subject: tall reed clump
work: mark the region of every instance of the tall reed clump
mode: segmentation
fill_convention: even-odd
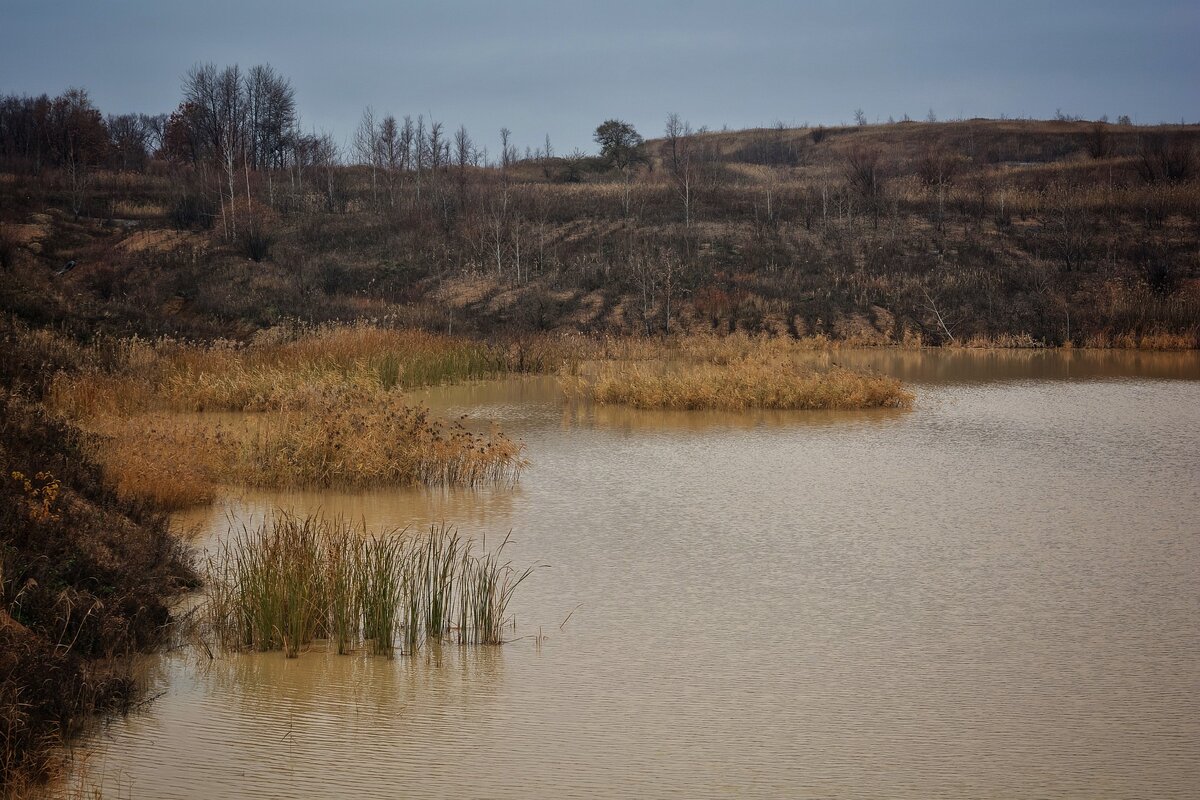
[[[215,559],[210,559],[210,612],[226,646],[265,650],[281,649],[289,656],[298,655],[301,648],[318,635],[325,635],[332,626],[325,613],[330,606],[324,568],[336,543],[320,519],[284,516],[274,525],[253,530],[244,526],[223,543]]]
[[[532,567],[519,572],[512,568],[510,562],[502,561],[502,553],[510,540],[507,536],[498,549],[479,558],[471,558],[468,552],[464,552],[463,563],[460,572],[461,586],[460,590],[459,621],[460,640],[476,643],[491,644],[501,642],[506,622],[506,609],[516,588],[532,573]]]
[[[563,390],[569,395],[586,396],[601,404],[617,404],[647,409],[695,410],[700,409],[740,410],[749,408],[815,410],[840,410],[911,407],[914,397],[897,379],[879,375],[861,373],[838,367],[827,370],[801,369],[789,359],[740,357],[725,363],[689,363],[665,365],[603,364],[593,375],[562,379]]]
[[[216,496],[218,478],[228,471],[228,437],[219,426],[206,425],[174,415],[144,414],[131,419],[107,418],[92,421],[91,446],[101,464],[105,479],[123,500],[149,500],[165,510],[174,510],[211,502]]]
[[[401,532],[371,534],[344,521],[316,516],[301,517],[282,513],[254,529],[243,528],[229,537],[209,561],[208,620],[220,644],[230,649],[281,650],[290,658],[320,639],[341,655],[362,648],[373,654],[393,657],[398,650],[412,654],[430,639],[447,639],[463,644],[500,644],[513,623],[506,610],[515,590],[533,571],[532,567],[519,571],[501,557],[508,538],[497,551],[474,556],[472,543],[444,524],[418,535]]]
[[[394,652],[400,613],[405,601],[405,592],[413,588],[405,581],[407,548],[402,540],[394,537],[371,536],[359,543],[357,565],[359,569],[357,582],[358,596],[348,600],[360,609],[360,629],[362,640],[369,642],[372,654],[391,656]],[[336,565],[329,564],[327,570],[330,580],[340,582],[336,574]]]

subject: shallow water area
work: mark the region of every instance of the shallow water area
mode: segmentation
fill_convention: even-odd
[[[434,646],[395,660],[330,654],[319,648],[290,660],[279,653],[208,656],[186,647],[149,660],[146,668],[154,703],[107,724],[93,740],[88,779],[131,797],[820,797],[1194,797],[1200,773],[1200,355],[1185,353],[834,350],[811,359],[897,375],[919,395],[913,411],[825,412],[659,412],[563,403],[553,378],[516,378],[415,392],[436,412],[482,428],[493,423],[527,444],[532,465],[514,489],[234,492],[213,506],[177,517],[209,549],[234,524],[253,523],[276,508],[344,515],[375,528],[422,528],[442,519],[496,545],[511,529],[515,564],[546,563],[513,597],[517,639],[501,647]]]

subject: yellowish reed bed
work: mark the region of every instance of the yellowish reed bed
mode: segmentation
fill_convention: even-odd
[[[382,394],[436,384],[493,377],[508,372],[552,372],[581,348],[580,340],[546,337],[508,344],[482,342],[466,338],[360,323],[267,331],[249,345],[221,342],[203,345],[165,339],[153,342],[133,338],[106,345],[108,360],[116,361],[118,367],[57,378],[50,399],[51,405],[77,418],[155,410],[194,411],[247,411],[296,410],[322,403],[331,391],[342,389]]]
[[[169,510],[211,502],[221,485],[235,484],[270,487],[330,487],[363,488],[389,485],[472,486],[515,483],[528,463],[523,455],[524,445],[497,431],[487,434],[472,433],[456,422],[437,421],[424,407],[406,405],[401,395],[357,397],[343,390],[328,394],[322,403],[296,412],[274,411],[232,419],[163,412],[93,419],[85,423],[95,435],[95,451],[107,478],[122,497],[152,501]]]
[[[224,435],[206,426],[174,415],[148,414],[131,418],[107,417],[90,421],[92,430],[96,435],[94,449],[106,480],[124,500],[148,500],[168,511],[209,503],[216,498],[218,481],[227,471],[228,448],[220,447]]]
[[[273,486],[309,486],[438,485],[474,486],[492,483],[514,483],[527,465],[522,446],[497,431],[487,435],[471,433],[457,423],[435,420],[424,407],[409,406],[397,394],[380,397],[335,391],[302,412],[265,414],[253,432],[238,442],[231,468],[234,477],[242,483]]]
[[[487,377],[513,369],[543,369],[568,350],[552,340],[505,347],[454,337],[358,324],[273,333],[246,347],[223,342],[207,345],[132,339],[106,344],[93,361],[115,365],[56,377],[47,403],[97,436],[95,450],[109,480],[124,497],[151,500],[171,510],[210,501],[220,484],[279,486],[473,485],[514,482],[526,464],[522,445],[497,432],[475,435],[458,424],[435,420],[427,410],[404,400],[404,388],[448,381]],[[253,424],[228,425],[187,412],[255,412]]]
[[[912,406],[913,395],[894,379],[841,369],[819,370],[798,367],[808,353],[855,344],[815,337],[690,334],[665,338],[540,336],[503,344],[364,323],[282,328],[261,332],[252,344],[125,340],[103,342],[90,355],[72,344],[71,361],[100,365],[56,376],[46,403],[98,436],[96,451],[110,481],[124,497],[150,499],[171,509],[210,501],[221,484],[236,483],[270,486],[365,486],[395,484],[477,484],[515,481],[526,465],[521,445],[498,433],[479,435],[431,418],[428,412],[404,401],[404,390],[439,383],[491,377],[512,372],[558,372],[566,394],[591,397],[598,403],[662,409],[845,409]],[[1200,334],[1192,330],[1181,334],[1089,335],[1079,344],[1088,348],[1191,349]],[[1023,349],[1042,345],[1023,334],[970,338],[957,347]],[[187,416],[188,412],[256,412],[254,426],[230,427]],[[41,333],[43,347],[64,348],[61,338]]]
[[[55,378],[48,403],[99,436],[96,451],[110,481],[124,497],[148,499],[172,509],[211,501],[221,484],[280,486],[476,485],[514,482],[527,464],[521,445],[496,432],[484,436],[436,419],[404,399],[405,389],[444,382],[490,377],[511,371],[554,371],[579,376],[581,363],[605,362],[592,385],[577,377],[575,390],[591,394],[598,402],[660,408],[851,408],[907,405],[912,399],[895,381],[840,371],[816,373],[777,368],[799,353],[830,346],[825,339],[699,335],[668,339],[539,337],[505,345],[362,323],[266,331],[248,346],[220,341],[209,345],[132,339],[106,343],[92,361],[109,365]],[[254,412],[254,424],[226,425],[188,412]],[[661,373],[631,364],[697,360],[703,364]]]
[[[842,410],[876,408],[911,408],[914,397],[896,378],[860,373],[837,367],[827,370],[801,369],[788,358],[742,358],[720,363],[692,363],[647,365],[612,363],[601,365],[593,376],[563,377],[562,382],[567,395],[585,396],[600,404],[617,404],[646,409],[696,410],[701,409],[735,410],[750,409]]]

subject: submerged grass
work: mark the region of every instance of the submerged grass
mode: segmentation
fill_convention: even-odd
[[[291,658],[321,639],[341,655],[363,647],[373,654],[392,657],[399,651],[413,654],[429,639],[448,639],[463,644],[500,644],[513,623],[506,610],[516,587],[532,573],[533,567],[519,571],[501,557],[508,538],[496,551],[474,556],[472,542],[443,524],[419,535],[402,532],[373,534],[340,519],[280,514],[255,529],[244,527],[227,539],[209,562],[208,619],[218,642],[231,649],[280,650]]]

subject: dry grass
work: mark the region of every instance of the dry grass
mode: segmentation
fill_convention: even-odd
[[[753,336],[739,333],[725,336],[695,334],[668,339],[621,340],[604,348],[605,353],[619,353],[622,357],[607,356],[591,370],[579,368],[560,372],[560,382],[566,396],[588,398],[597,403],[629,406],[646,409],[698,410],[785,409],[818,410],[910,407],[914,397],[895,379],[838,368],[818,370],[798,366],[801,355],[833,347],[826,337]]]
[[[1087,349],[1108,349],[1158,351],[1179,351],[1196,349],[1200,342],[1200,330],[1173,333],[1160,331],[1141,334],[1128,333],[1116,334],[1102,332],[1087,334],[1081,346]],[[1035,339],[1027,333],[1017,334],[999,334],[992,336],[976,335],[963,342],[947,345],[951,349],[963,348],[970,349],[1046,349],[1049,345]],[[1074,344],[1070,342],[1062,345],[1062,349],[1074,349]]]
[[[524,445],[497,432],[478,434],[465,430],[460,424],[433,419],[426,408],[407,405],[400,395],[357,394],[349,390],[336,390],[303,410],[265,412],[240,418],[160,412],[96,418],[84,422],[96,434],[94,450],[107,479],[125,499],[152,500],[168,510],[211,502],[221,485],[235,484],[274,487],[368,487],[386,485],[435,485],[476,486],[491,483],[514,483],[528,463],[523,456]]]
[[[599,360],[624,363],[676,359],[701,361],[709,366],[659,375],[648,370],[623,373],[609,366],[589,392],[601,403],[625,403],[642,407],[777,408],[846,408],[906,404],[905,394],[885,379],[844,373],[803,373],[775,368],[795,354],[829,346],[823,337],[692,336],[672,339],[539,337],[505,345],[365,324],[271,330],[246,347],[222,341],[209,345],[130,339],[104,345],[94,360],[116,366],[57,376],[48,403],[100,436],[95,450],[109,479],[123,497],[150,500],[172,509],[211,501],[221,484],[276,486],[476,485],[514,482],[526,465],[522,446],[498,432],[483,436],[435,419],[403,399],[404,388],[519,371],[547,371],[555,367],[578,376],[580,363]],[[233,425],[191,412],[255,412],[252,422]]]
[[[224,341],[203,345],[164,339],[152,343],[134,338],[107,345],[119,365],[115,371],[96,371],[58,379],[50,400],[52,406],[79,419],[114,414],[123,415],[153,410],[192,411],[255,411],[298,410],[323,403],[331,392],[347,389],[358,395],[388,392],[459,381],[488,378],[509,372],[546,372],[554,370],[581,347],[578,340],[541,337],[507,345],[363,323],[309,328],[282,328],[263,331],[254,343],[244,346]]]
[[[95,421],[94,432],[98,433],[94,451],[106,481],[126,500],[149,500],[168,511],[212,502],[217,493],[217,480],[222,475],[221,448],[213,446],[223,438],[220,433],[194,421],[185,420],[173,415],[153,414],[127,418],[110,417]]]
[[[1001,334],[993,336],[975,335],[964,342],[948,345],[952,347],[960,347],[970,349],[1039,349],[1044,348],[1045,344],[1034,339],[1027,333],[1020,334]]]
[[[303,412],[266,414],[255,432],[238,443],[231,469],[234,478],[244,483],[274,486],[304,486],[445,485],[466,486],[515,482],[528,462],[522,456],[523,446],[497,431],[489,435],[472,434],[457,423],[445,423],[431,418],[427,409],[406,405],[397,395],[379,397],[336,391]]]
[[[266,332],[248,347],[220,341],[207,346],[164,340],[153,342],[131,339],[100,346],[94,360],[117,366],[56,376],[47,404],[98,435],[95,450],[108,478],[123,497],[152,500],[170,509],[211,501],[220,483],[277,486],[475,485],[515,481],[524,467],[523,446],[495,431],[487,436],[468,432],[461,425],[434,420],[427,410],[404,401],[403,388],[490,376],[512,369],[541,369],[568,351],[552,340],[504,347],[460,338],[362,324]],[[225,424],[209,415],[198,417],[189,412],[257,412],[250,424]]]
[[[914,398],[897,379],[838,368],[822,371],[801,369],[790,360],[768,357],[740,358],[724,363],[692,363],[663,365],[604,364],[593,377],[563,378],[564,389],[568,394],[585,396],[600,404],[617,404],[646,409],[696,410],[701,409],[741,410],[751,408],[813,410],[841,410],[875,408],[909,408]]]
[[[160,203],[127,200],[114,202],[112,206],[112,212],[115,217],[130,219],[152,219],[165,217],[169,210],[166,206]]]
[[[1120,349],[1162,351],[1176,351],[1196,349],[1200,344],[1200,329],[1195,329],[1184,333],[1153,332],[1140,335],[1129,333],[1124,334],[1096,333],[1091,334],[1084,340],[1084,347],[1095,349]]]
[[[272,329],[245,346],[221,342],[206,346],[170,341],[126,340],[107,346],[97,361],[117,365],[55,380],[49,403],[102,436],[97,450],[109,479],[126,498],[150,498],[171,508],[209,501],[222,483],[274,486],[374,486],[394,484],[474,485],[515,481],[526,464],[521,445],[497,433],[478,436],[404,401],[404,388],[522,371],[559,371],[565,392],[601,403],[660,409],[845,409],[910,406],[914,396],[895,379],[841,369],[817,370],[797,366],[805,354],[847,345],[818,335],[809,337],[693,334],[671,337],[535,337],[502,345],[364,323],[303,329]],[[1180,350],[1196,348],[1198,332],[1089,335],[1075,341],[1085,348]],[[964,339],[957,348],[1035,349],[1043,344],[1026,333]],[[230,426],[178,412],[257,411],[250,425]]]

